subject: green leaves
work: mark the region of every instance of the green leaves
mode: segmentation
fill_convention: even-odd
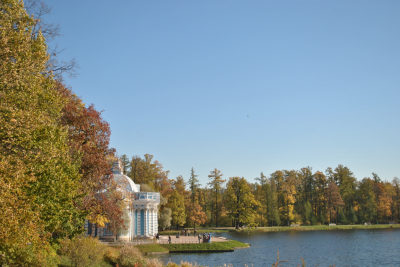
[[[180,195],[177,190],[174,190],[172,194],[170,196],[168,200],[168,203],[167,207],[171,209],[172,213],[172,224],[175,225],[183,226],[186,222],[186,216],[185,207],[184,196]]]
[[[255,200],[254,196],[251,191],[251,189],[247,182],[244,178],[234,177],[230,177],[227,187],[227,197],[226,206],[229,211],[230,216],[235,222],[236,229],[240,227],[238,226],[244,224],[250,226],[256,225],[254,221],[256,213],[256,208],[261,204]]]
[[[45,41],[40,32],[36,35],[32,34],[34,21],[25,11],[21,1],[13,0],[2,0],[0,4],[0,192],[0,251],[6,255],[7,261],[0,264],[40,266],[39,257],[50,235],[70,236],[80,231],[84,215],[74,205],[79,199],[80,177],[78,172],[80,164],[79,158],[72,158],[69,153],[67,129],[60,125],[61,111],[65,103],[64,99],[53,89],[55,84],[52,74],[46,71],[46,65],[49,58]]]

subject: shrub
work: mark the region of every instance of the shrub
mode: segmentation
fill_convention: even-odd
[[[68,257],[72,265],[76,267],[85,267],[99,262],[102,258],[105,250],[105,246],[98,241],[98,240],[91,237],[79,236],[73,239],[65,239],[60,241],[60,254]]]
[[[146,266],[146,261],[143,257],[140,251],[135,247],[131,245],[124,245],[121,249],[119,255],[117,259],[117,265],[120,267],[133,267]]]
[[[156,259],[147,259],[146,262],[146,267],[162,267],[164,266],[162,262],[160,260]]]
[[[111,264],[116,265],[118,259],[119,253],[117,249],[112,247],[108,247],[105,252],[103,256],[103,260]]]
[[[7,254],[8,251],[1,251],[2,248],[0,244],[0,266],[22,266],[39,267],[43,266],[52,267],[57,267],[60,262],[60,257],[56,254],[56,249],[51,246],[47,244],[41,247],[39,247],[34,244],[31,244],[24,247],[13,246],[11,250],[14,253],[10,254]]]
[[[56,244],[54,244],[54,245],[46,247],[38,256],[37,254],[37,261],[38,265],[42,266],[53,267],[57,267],[60,262],[60,258],[57,254],[57,249],[60,247]]]

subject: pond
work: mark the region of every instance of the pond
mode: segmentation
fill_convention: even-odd
[[[271,266],[276,260],[278,250],[280,255],[280,260],[289,260],[282,265],[285,266],[296,266],[301,263],[301,257],[303,258],[307,266],[328,266],[332,265],[341,266],[400,266],[400,229],[374,229],[370,230],[343,230],[321,231],[303,231],[224,233],[212,234],[216,236],[221,236],[251,244],[251,248],[238,249],[234,252],[218,253],[164,254],[156,257],[166,263],[170,260],[176,263],[183,261],[194,262],[203,266],[221,266],[230,264],[234,266],[245,266],[245,265],[257,267],[264,266]]]

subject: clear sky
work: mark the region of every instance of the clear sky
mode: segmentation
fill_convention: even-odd
[[[277,170],[312,167],[314,172],[342,164],[351,170],[359,180],[375,172],[384,180],[392,180],[394,176],[400,176],[400,14],[400,1],[172,1],[154,1],[46,0],[53,10],[47,20],[60,23],[63,36],[56,39],[57,44],[66,49],[59,57],[66,59],[76,57],[80,65],[79,76],[65,81],[86,104],[94,103],[111,127],[111,144],[118,152],[129,156],[151,154],[170,172],[170,179],[182,174],[187,181],[192,166],[204,186],[208,181],[208,174],[215,168],[220,169],[226,179],[233,176],[242,176],[251,182],[262,172],[267,175]]]

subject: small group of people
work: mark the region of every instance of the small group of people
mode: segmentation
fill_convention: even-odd
[[[209,233],[207,234],[202,234],[204,235],[199,234],[198,237],[199,243],[201,243],[201,239],[203,239],[203,242],[209,242],[210,238],[210,234]],[[182,230],[181,233],[182,235],[185,234],[185,236],[190,236],[190,230]],[[172,240],[171,236],[168,236],[168,241],[170,244]],[[178,231],[176,234],[176,238],[178,238],[180,237],[180,233]],[[195,229],[192,236],[196,236],[197,232]],[[156,236],[157,239],[159,239],[159,233],[157,233]]]
[[[211,237],[210,233],[203,233],[203,243],[210,243],[210,239]],[[199,244],[200,242],[200,234],[199,236]]]
[[[176,236],[178,239],[180,235],[190,236],[191,232],[189,229],[184,229],[186,230],[182,230],[179,234],[179,231],[176,235]],[[193,235],[194,236],[196,236],[196,232],[197,234],[196,230],[194,230]]]

